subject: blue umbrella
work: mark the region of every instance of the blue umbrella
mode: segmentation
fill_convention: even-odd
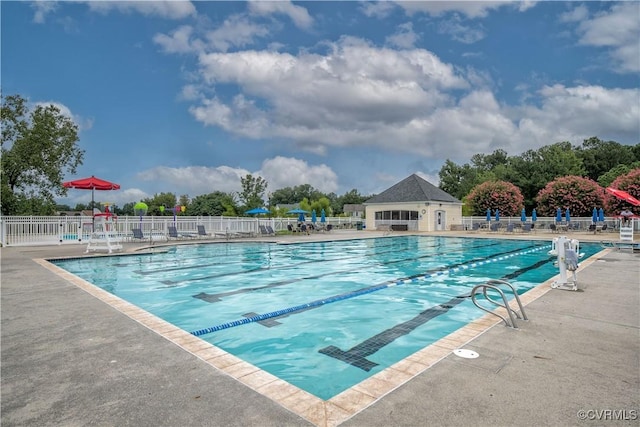
[[[595,224],[598,220],[598,212],[596,207],[593,208],[592,217],[592,222]]]
[[[262,208],[255,208],[245,212],[245,214],[251,214],[249,215],[260,214],[266,214],[270,212],[270,211],[266,209],[261,207]]]
[[[532,212],[532,221],[535,222],[537,221],[537,213],[535,207]]]
[[[561,208],[557,208],[556,215],[556,222],[562,222],[562,213]]]
[[[527,221],[525,208],[523,208],[521,212],[521,220],[522,222],[526,222]]]
[[[500,216],[499,209],[496,209],[495,214],[495,219],[498,223],[500,220]]]
[[[320,221],[321,223],[325,223],[326,221],[325,215],[325,211],[323,208],[321,211],[321,217]]]
[[[299,213],[298,220],[300,222],[305,222],[305,218],[304,213]]]
[[[312,210],[311,222],[314,224],[316,223],[316,211],[314,210]]]
[[[566,215],[566,222],[569,223],[570,221],[570,211],[568,207],[566,210],[565,217]]]
[[[299,208],[295,208],[297,209],[290,210],[286,213],[289,214],[308,214],[309,212]]]
[[[491,221],[491,211],[488,207],[486,215],[486,221],[489,222]]]
[[[600,222],[604,222],[605,218],[604,217],[604,213],[603,208],[600,208],[599,211],[599,220]]]

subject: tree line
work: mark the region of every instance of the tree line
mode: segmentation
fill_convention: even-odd
[[[440,188],[459,199],[464,201],[474,188],[485,182],[503,181],[515,185],[523,195],[523,206],[528,212],[537,206],[536,197],[549,183],[561,177],[572,176],[582,177],[597,182],[600,187],[607,188],[617,178],[635,169],[640,168],[640,144],[632,145],[624,145],[614,141],[604,141],[594,136],[583,141],[581,145],[575,146],[568,142],[560,142],[544,146],[536,150],[528,150],[520,155],[510,156],[503,150],[497,150],[490,154],[476,154],[471,157],[471,162],[459,165],[447,158],[439,173]]]

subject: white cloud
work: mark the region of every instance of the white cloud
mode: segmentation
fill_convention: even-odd
[[[309,165],[306,161],[298,159],[279,156],[271,159],[266,159],[263,163],[261,169],[257,174],[263,177],[269,183],[268,192],[287,187],[293,187],[299,185],[309,184],[320,191],[325,193],[336,192],[338,188],[338,178],[336,173],[328,166],[324,164],[318,165]]]
[[[484,18],[492,11],[504,7],[510,7],[522,12],[534,6],[536,2],[526,1],[490,1],[401,1],[395,2],[405,10],[407,14],[426,13],[432,16],[441,16],[449,12],[457,12],[469,18]]]
[[[242,191],[241,178],[249,174],[262,177],[267,181],[268,187],[267,191],[271,192],[282,188],[308,184],[323,192],[335,192],[338,187],[336,173],[329,167],[323,164],[317,165],[311,165],[303,160],[279,156],[274,158],[264,160],[259,171],[251,172],[245,169],[226,166],[210,167],[201,166],[177,167],[160,166],[137,173],[137,178],[143,181],[152,182],[159,188],[170,188],[177,196],[187,194],[192,197],[217,191],[232,193]],[[152,195],[136,193],[135,201]],[[131,193],[127,193],[127,198],[122,199],[129,201],[133,200]]]
[[[258,37],[265,37],[270,34],[267,27],[251,21],[245,16],[241,15],[232,15],[222,23],[219,27],[214,30],[207,32],[206,36],[209,46],[216,50],[225,52],[233,47],[241,47],[253,44]]]
[[[306,8],[297,5],[293,5],[290,1],[250,1],[248,5],[249,9],[252,14],[262,16],[274,14],[282,14],[288,16],[298,28],[307,29],[311,28],[313,25],[313,19],[309,14]]]
[[[220,126],[231,132],[250,137],[286,137],[300,143],[318,143],[332,145],[371,143],[372,131],[390,126],[404,126],[416,115],[423,114],[449,101],[449,97],[441,90],[467,88],[467,82],[454,72],[454,68],[442,62],[433,54],[423,49],[396,51],[372,46],[360,39],[345,38],[336,43],[329,44],[330,52],[326,55],[303,53],[296,56],[287,53],[248,51],[229,53],[214,53],[200,56],[200,71],[207,84],[234,84],[241,88],[242,93],[229,102],[216,98],[207,100],[190,110],[196,119],[206,124]]]
[[[164,166],[160,166],[138,173],[137,178],[143,181],[152,182],[160,188],[171,188],[176,195],[188,194],[192,197],[196,195],[207,194],[215,191],[232,192],[236,192],[241,191],[241,187],[240,178],[250,173],[250,172],[244,169],[236,168],[225,166],[214,167],[194,166],[178,168]]]
[[[47,15],[53,12],[57,9],[58,5],[58,1],[36,1],[31,3],[31,8],[35,10],[33,20],[34,23],[44,23]]]
[[[534,140],[543,145],[565,140],[577,142],[590,136],[599,135],[608,137],[615,140],[617,135],[629,140],[640,133],[640,106],[638,102],[640,98],[640,89],[610,89],[599,86],[582,86],[568,87],[559,85],[545,86],[537,93],[541,99],[541,107],[523,106],[518,110],[520,135],[525,140]]]
[[[598,14],[593,18],[584,20],[580,23],[577,30],[580,35],[579,43],[583,45],[605,47],[610,48],[610,55],[614,62],[611,67],[615,71],[623,73],[635,73],[640,72],[640,27],[638,19],[640,15],[640,2],[622,2],[613,4],[610,10]]]
[[[394,50],[372,46],[361,39],[345,38],[335,43],[328,43],[328,54],[301,53],[297,55],[264,51],[243,51],[231,53],[214,53],[200,56],[200,71],[204,83],[214,89],[219,84],[238,86],[240,92],[228,100],[220,96],[203,100],[189,109],[193,116],[206,125],[219,127],[231,133],[253,139],[258,143],[270,139],[289,141],[299,150],[327,156],[331,147],[369,147],[416,154],[424,158],[462,158],[476,152],[490,152],[501,146],[513,154],[565,139],[574,140],[595,135],[619,135],[625,139],[638,134],[638,91],[595,86],[553,87],[534,92],[522,102],[536,102],[540,106],[528,105],[512,106],[499,104],[491,90],[495,85],[488,73],[470,68],[463,72],[441,61],[433,54],[423,49]]]
[[[395,34],[387,37],[386,40],[387,44],[401,48],[406,49],[413,48],[419,37],[413,30],[413,25],[411,22],[407,22],[398,26],[398,29]]]
[[[88,130],[92,128],[94,120],[93,119],[85,118],[77,114],[72,113],[69,107],[61,103],[53,101],[41,101],[33,103],[37,106],[46,107],[50,105],[54,106],[59,110],[61,115],[68,118],[77,125],[80,131]]]
[[[102,13],[107,13],[114,10],[123,13],[127,13],[136,12],[146,16],[156,16],[168,19],[181,19],[197,15],[196,9],[192,2],[188,1],[156,0],[152,1],[87,1],[86,3],[91,11]]]
[[[560,21],[569,23],[574,22],[579,22],[584,20],[588,18],[589,12],[587,6],[582,4],[560,15]]]
[[[380,19],[388,17],[391,13],[397,6],[391,1],[371,1],[369,2],[362,2],[360,8],[363,14],[368,17],[375,17]]]
[[[476,29],[471,27],[471,26],[463,24],[462,20],[457,13],[455,14],[449,19],[442,20],[438,25],[438,33],[450,35],[452,39],[466,44],[471,44],[477,42],[485,37],[485,32],[479,24]]]
[[[159,33],[153,36],[153,40],[156,44],[160,45],[164,52],[169,53],[176,53],[181,54],[199,52],[204,51],[204,43],[200,40],[193,37],[193,26],[185,25],[177,28],[168,35]]]

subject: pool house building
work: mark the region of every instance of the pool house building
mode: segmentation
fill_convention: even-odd
[[[441,189],[435,186],[416,174],[414,174],[364,202],[367,229],[385,229],[401,231],[405,230],[412,231],[448,231],[450,224],[462,224],[462,202]]]

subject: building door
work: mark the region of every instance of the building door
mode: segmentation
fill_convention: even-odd
[[[441,231],[446,230],[446,212],[442,210],[439,210],[435,212],[435,230],[437,231]]]

